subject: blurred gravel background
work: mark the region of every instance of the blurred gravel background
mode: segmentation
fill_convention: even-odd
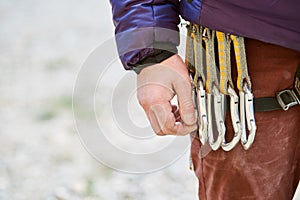
[[[136,200],[197,200],[197,182],[192,171],[188,171],[188,153],[170,167],[152,174],[142,175],[133,175],[117,172],[98,163],[85,151],[76,133],[72,113],[72,93],[75,80],[81,65],[91,51],[101,43],[113,36],[113,28],[109,1],[97,0],[80,1],[76,0],[55,0],[49,1],[39,0],[0,0],[0,115],[0,199],[6,200],[37,199],[58,200],[65,199]]]

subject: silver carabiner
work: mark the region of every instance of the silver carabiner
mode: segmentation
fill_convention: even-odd
[[[207,117],[206,98],[206,93],[203,84],[201,80],[198,81],[197,93],[197,97],[198,113],[198,123],[199,129],[198,131],[200,140],[203,145],[207,142],[208,136],[208,121]]]
[[[198,111],[197,106],[198,108],[197,95],[197,89],[193,84],[192,87],[192,97],[194,108],[195,116],[198,116]],[[191,74],[190,73],[190,77],[193,82],[193,78]],[[197,120],[198,122],[198,119]]]
[[[224,99],[218,89],[214,84],[213,86],[213,93],[214,94],[208,94],[208,112],[209,122],[208,135],[209,143],[211,147],[213,150],[217,150],[221,145],[226,131],[226,129],[224,121],[224,112],[223,110],[225,106],[224,105]],[[212,101],[211,96],[213,95],[214,99],[214,114],[216,122],[217,130],[218,132],[216,140],[214,140],[214,136],[212,118],[212,110],[211,112],[212,107],[211,103]]]
[[[251,146],[253,144],[256,132],[256,128],[257,130],[254,114],[253,99],[253,95],[247,84],[244,84],[243,88],[244,94],[243,102],[244,106],[244,129],[242,133],[241,141],[243,146],[245,150],[248,150]],[[247,128],[249,132],[248,139],[247,136],[245,125],[245,113],[246,115]]]
[[[225,151],[229,151],[233,149],[237,144],[240,141],[242,133],[242,129],[239,114],[239,106],[238,97],[236,93],[233,88],[229,86],[227,90],[228,93],[230,97],[230,109],[231,119],[233,127],[234,132],[234,136],[231,142],[226,142],[225,136],[224,134],[224,139],[222,145],[222,149]]]

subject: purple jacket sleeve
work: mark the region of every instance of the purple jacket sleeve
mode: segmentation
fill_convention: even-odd
[[[120,58],[125,69],[132,69],[139,62],[145,58],[155,53],[155,49],[161,49],[166,50],[171,49],[176,49],[176,47],[179,43],[178,25],[180,21],[179,16],[179,0],[110,0],[112,7],[116,38],[117,45]]]

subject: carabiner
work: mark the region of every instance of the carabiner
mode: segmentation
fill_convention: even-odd
[[[234,136],[231,142],[226,142],[225,136],[224,134],[224,139],[222,145],[222,149],[225,151],[229,151],[231,150],[237,145],[241,138],[242,133],[242,129],[239,114],[239,106],[238,97],[236,93],[233,88],[229,86],[227,90],[228,93],[230,97],[230,107],[231,119],[233,127],[234,132]]]
[[[198,83],[197,92],[197,96],[198,114],[198,123],[199,129],[198,131],[200,140],[203,145],[207,142],[208,136],[208,121],[207,117],[206,98],[206,93],[203,84],[202,80],[199,80]]]
[[[208,114],[209,120],[208,135],[209,143],[211,147],[213,150],[217,150],[221,145],[222,144],[226,129],[224,121],[224,96],[223,96],[215,85],[213,85],[213,91],[212,89],[213,94],[208,94]],[[216,140],[214,140],[214,136],[212,118],[212,110],[211,112],[212,107],[211,102],[212,104],[212,100],[211,98],[213,95],[214,103],[214,115],[215,117],[218,134]]]
[[[242,144],[245,150],[248,150],[251,146],[253,144],[256,132],[256,124],[254,114],[253,99],[253,95],[247,84],[244,84],[243,89],[244,93],[243,96],[243,105],[240,105],[244,107],[243,112],[244,117],[243,121],[244,125],[242,134],[241,139]],[[245,125],[245,113],[246,115],[247,128],[249,132],[248,139],[247,136]],[[241,109],[240,112],[242,112]]]

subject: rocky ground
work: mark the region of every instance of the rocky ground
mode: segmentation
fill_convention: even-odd
[[[0,104],[0,199],[6,200],[39,199],[55,200],[62,199],[70,200],[83,199],[124,200],[153,200],[190,200],[197,199],[197,182],[193,173],[188,168],[188,154],[184,155],[181,159],[169,167],[152,174],[135,175],[118,172],[101,164],[90,156],[81,143],[76,131],[72,111],[72,93],[77,74],[83,62],[92,50],[104,41],[112,37],[113,33],[109,2],[100,0],[81,1],[77,0],[56,0],[50,1],[26,0],[22,1],[12,0],[0,0]]]

